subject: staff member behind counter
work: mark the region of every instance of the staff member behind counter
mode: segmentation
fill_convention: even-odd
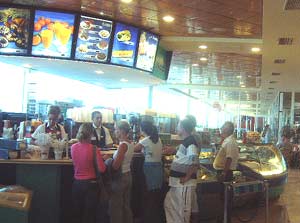
[[[92,138],[91,139],[91,143],[96,146],[102,148],[108,148],[112,147],[113,143],[113,141],[109,132],[109,130],[102,125],[102,113],[98,111],[94,111],[91,116],[93,124],[92,124],[94,129]]]
[[[37,128],[33,134],[32,135],[32,139],[35,140],[37,139],[38,134],[44,133],[48,133],[53,135],[57,138],[55,139],[64,139],[66,135],[66,133],[64,127],[58,123],[59,117],[61,113],[61,110],[59,106],[50,105],[48,112],[48,121],[41,125],[37,127]]]

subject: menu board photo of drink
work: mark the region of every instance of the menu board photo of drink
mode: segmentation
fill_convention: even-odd
[[[158,36],[148,32],[142,31],[140,37],[138,52],[137,59],[136,67],[140,69],[141,69],[152,72],[151,71],[153,70],[154,62],[158,44]]]
[[[138,28],[119,23],[116,24],[116,25],[114,38],[112,51],[111,62],[112,63],[120,65],[130,66],[132,67],[134,63],[134,59],[136,54],[136,47],[138,35]]]
[[[30,19],[30,10],[28,9],[15,8],[5,7],[0,7],[0,53],[13,54],[27,54],[28,48],[29,29]]]
[[[74,23],[75,15],[73,14],[36,10],[35,14],[34,25],[34,29],[32,45],[32,55],[40,56],[44,56],[66,58],[71,58],[72,41],[73,37]]]
[[[75,58],[76,59],[88,61],[99,62],[97,61],[103,62],[107,62],[108,52],[112,29],[112,21],[110,21],[94,18],[83,16],[81,16],[80,24],[77,42]]]

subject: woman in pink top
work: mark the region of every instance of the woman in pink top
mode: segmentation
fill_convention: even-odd
[[[93,146],[91,143],[91,137],[93,134],[93,128],[91,124],[85,123],[81,125],[77,134],[78,143],[72,145],[71,150],[74,168],[74,179],[72,191],[74,210],[74,217],[73,222],[82,223],[96,223],[96,212],[98,201],[99,188],[96,179],[96,174],[94,169],[93,160]],[[99,148],[96,154],[97,158],[98,168],[102,173],[105,172],[106,168],[104,163]]]

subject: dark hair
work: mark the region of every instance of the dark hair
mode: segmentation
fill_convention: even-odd
[[[129,134],[131,130],[131,128],[129,124],[126,120],[121,120],[116,123],[117,128],[121,130],[122,131],[124,131],[124,133]]]
[[[96,115],[101,114],[103,114],[99,111],[93,111],[91,115],[92,121]]]
[[[141,124],[141,130],[147,134],[149,136],[150,136],[151,141],[156,144],[158,142],[159,138],[158,132],[156,126],[155,127],[151,121],[142,121]]]
[[[180,121],[180,126],[188,133],[192,133],[194,130],[195,126],[193,121],[189,118],[186,118]]]
[[[49,107],[48,114],[57,115],[58,116],[61,112],[61,111],[60,107],[55,105],[52,105]]]
[[[76,136],[77,139],[81,142],[85,141],[90,140],[92,135],[93,135],[93,130],[94,130],[92,125],[89,123],[84,123],[80,125],[78,132]]]
[[[195,128],[197,124],[197,122],[195,116],[191,115],[186,115],[185,118],[190,120],[192,123],[194,127]]]

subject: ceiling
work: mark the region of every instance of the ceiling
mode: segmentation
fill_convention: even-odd
[[[35,69],[42,70],[70,77],[87,82],[92,82],[113,88],[124,87],[134,87],[148,85],[159,85],[167,88],[179,90],[195,98],[212,104],[217,102],[228,108],[230,104],[246,104],[243,114],[265,114],[279,91],[296,91],[300,83],[300,76],[298,70],[298,58],[300,58],[299,30],[300,10],[284,10],[284,0],[229,0],[134,0],[129,5],[116,0],[12,0],[6,1],[0,0],[4,3],[12,3],[73,10],[105,17],[139,26],[161,35],[161,43],[165,48],[174,51],[168,80],[164,82],[158,80],[144,72],[110,65],[102,65],[65,61],[48,62],[44,59],[35,59],[26,58],[0,57],[0,61],[6,61],[10,63],[34,63]],[[293,45],[277,45],[280,37],[293,37]],[[174,23],[167,24],[161,18],[168,14],[175,17]],[[251,53],[251,47],[260,47],[263,51],[256,53]],[[126,83],[120,83],[119,79],[125,75],[130,80]],[[285,59],[285,64],[274,64],[274,59]],[[197,47],[202,44],[209,46],[206,50],[202,50]],[[100,77],[94,71],[98,69],[105,71]],[[207,57],[207,61],[201,62],[200,57]],[[276,76],[271,73],[281,73]]]

